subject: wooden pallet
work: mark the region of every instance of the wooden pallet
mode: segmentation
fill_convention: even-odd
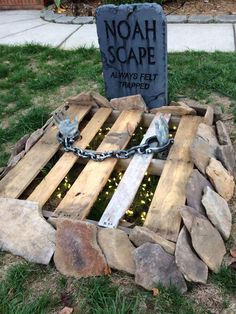
[[[171,123],[180,121],[177,130],[174,143],[170,150],[166,161],[154,159],[152,155],[136,155],[130,160],[119,161],[115,159],[109,159],[99,163],[92,161],[87,162],[82,171],[56,209],[52,216],[56,218],[67,217],[74,219],[86,219],[93,205],[109,178],[114,168],[118,166],[125,169],[124,175],[99,222],[99,225],[107,227],[117,227],[120,220],[132,203],[147,170],[154,174],[160,176],[144,225],[149,228],[159,233],[168,240],[176,241],[181,223],[181,218],[178,212],[178,207],[185,204],[185,187],[189,176],[193,168],[189,152],[189,148],[195,136],[199,124],[203,118],[199,116],[184,116],[178,119],[171,118],[170,114],[165,114],[165,118]],[[82,148],[86,148],[96,135],[101,127],[108,121],[113,121],[112,127],[100,145],[97,150],[102,151],[125,148],[137,127],[142,122],[148,129],[145,138],[154,134],[154,121],[160,118],[160,113],[155,114],[147,114],[137,110],[125,110],[121,112],[114,112],[109,108],[100,108],[95,110],[88,106],[69,105],[67,112],[71,118],[78,117],[79,121],[86,120],[86,125],[81,132],[82,138],[74,144]],[[40,139],[23,158],[0,182],[0,197],[19,198],[53,156],[57,153],[59,147],[56,137],[57,130],[55,126],[51,126]],[[35,201],[42,206],[47,202],[73,166],[78,160],[76,156],[70,153],[63,153],[54,166],[28,197],[28,200]],[[90,120],[84,118],[90,116]]]

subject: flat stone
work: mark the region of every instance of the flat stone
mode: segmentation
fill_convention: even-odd
[[[88,48],[99,48],[98,39],[96,29],[96,24],[94,23],[92,24],[85,24],[80,26],[82,27],[78,27],[78,25],[74,25],[72,26],[77,27],[77,31],[72,34],[66,40],[61,46],[60,48],[63,49],[69,50],[74,49],[78,49],[79,47]]]
[[[167,23],[187,23],[187,16],[185,15],[167,15]]]
[[[100,248],[97,243],[97,229],[95,225],[80,221],[75,221],[68,219],[61,219],[57,222],[56,249],[54,259],[55,265],[59,272],[66,276],[70,276],[79,278],[83,277],[103,275],[107,273],[108,267],[104,256]]]
[[[61,15],[61,17],[57,19],[56,18],[56,23],[63,24],[72,24],[72,23],[75,18],[76,17],[70,16]]]
[[[49,10],[47,12],[46,10],[43,16],[43,19],[49,22],[53,22],[59,18],[61,18],[61,14],[54,13],[53,11]]]
[[[141,95],[134,95],[130,96],[117,98],[114,98],[110,100],[110,106],[115,110],[120,110],[118,111],[127,110],[136,110],[147,111],[147,107],[143,98]]]
[[[166,287],[173,286],[173,285],[183,293],[187,291],[187,287],[183,276],[178,269],[173,256],[165,252],[160,245],[157,244],[145,243],[134,251],[134,259],[136,267],[135,278],[135,282],[146,289],[149,290],[156,288],[159,283],[160,283]]]
[[[75,25],[69,24],[65,27],[63,24],[47,23],[41,19],[41,26],[32,28],[32,25],[31,28],[17,34],[0,39],[0,44],[15,45],[23,45],[28,43],[32,43],[57,47],[63,43],[63,42],[79,27]],[[14,24],[14,32],[16,32],[16,28]],[[32,23],[34,21],[31,21],[31,25]],[[0,32],[1,34],[1,29]]]
[[[196,111],[193,109],[189,107],[185,106],[161,106],[163,107],[151,109],[150,112],[155,114],[156,113],[160,112],[163,113],[168,113],[179,116],[188,115],[196,115]]]
[[[191,239],[185,226],[181,229],[179,236],[177,240],[176,246],[175,257],[176,263],[179,269],[184,276],[186,280],[192,282],[205,283],[207,282],[208,272],[208,268],[205,263],[202,262],[196,254],[193,249],[191,243]]]
[[[4,38],[10,38],[16,34],[27,31],[28,30],[34,28],[32,29],[36,29],[41,26],[46,24],[47,23],[40,18],[36,18],[32,20],[27,20],[21,21],[19,24],[17,21],[17,29],[16,27],[16,23],[13,22],[6,25],[7,24],[0,24],[0,38],[4,40]]]
[[[229,238],[231,230],[232,224],[232,215],[230,211],[229,207],[226,201],[219,195],[207,186],[204,190],[204,195],[202,199],[202,202],[206,210],[206,212],[208,217],[212,223],[217,229],[221,234],[224,239],[226,240]]]
[[[212,126],[208,125],[204,123],[200,123],[197,131],[197,135],[202,138],[207,142],[214,148],[216,148],[219,144],[216,135],[216,133]]]
[[[188,18],[188,23],[197,23],[201,24],[206,23],[210,23],[214,22],[214,20],[213,16],[205,15],[190,15]]]
[[[213,189],[213,188],[210,182],[196,169],[194,169],[191,174],[189,178],[188,182],[186,186],[186,191],[187,205],[193,208],[203,215],[206,215],[205,210],[202,204],[202,198],[204,190],[204,188],[208,186],[209,188]]]
[[[215,16],[214,20],[216,21],[214,22],[225,23],[236,23],[236,15],[219,15]]]
[[[80,105],[84,106],[82,105],[90,105],[92,100],[92,97],[91,92],[81,92],[80,94],[67,98],[67,102],[70,104]]]
[[[192,160],[198,169],[204,174],[205,174],[206,168],[208,165],[211,157],[215,157],[216,148],[218,147],[218,142],[215,133],[214,129],[210,126],[206,124],[200,122],[197,132],[196,136],[190,148],[191,156]]]
[[[229,144],[230,145],[221,145],[217,147],[216,152],[216,157],[231,174],[233,174],[236,163],[235,151],[234,150],[233,146]]]
[[[219,143],[222,145],[232,145],[232,143],[229,135],[225,125],[221,120],[220,120],[216,122],[216,131]]]
[[[220,234],[207,219],[202,215],[192,208],[184,206],[180,208],[180,213],[183,219],[184,223],[190,234],[192,242],[192,246],[198,255],[207,266],[214,272],[218,272],[222,262],[224,256],[226,252],[224,242]]]
[[[111,108],[111,104],[110,103],[107,99],[107,98],[104,97],[98,93],[94,92],[91,92],[91,94],[92,98],[99,107],[104,107]]]
[[[205,114],[203,120],[204,123],[210,126],[213,124],[214,120],[214,108],[210,106],[207,106],[207,109]]]
[[[136,273],[135,272],[135,266],[133,258],[133,252],[135,248],[129,240],[128,235],[124,231],[117,229],[109,228],[105,228],[98,231],[98,243],[102,250],[106,258],[109,267],[132,274]]]
[[[77,18],[73,19],[72,23],[75,24],[82,24],[80,25],[89,24],[93,24],[95,21],[94,17],[90,16],[78,16],[80,17],[75,17]]]
[[[233,29],[232,25],[228,24],[218,24],[214,23],[196,24],[191,23],[183,24],[168,24],[168,52],[180,52],[192,50],[195,51],[205,51],[209,52],[222,51],[226,52],[227,51],[235,52]]]
[[[208,167],[206,168],[206,172],[211,182],[215,188],[218,193],[227,201],[228,201],[233,197],[235,185],[234,178],[223,166],[222,163],[214,158],[211,158]]]
[[[131,231],[129,237],[130,240],[138,247],[148,242],[151,243],[159,244],[166,252],[171,254],[173,255],[175,251],[175,244],[172,242],[167,240],[161,236],[149,229],[145,227],[135,226]]]
[[[6,198],[0,198],[0,246],[1,250],[10,252],[14,255],[20,256],[30,262],[45,264],[49,263],[55,250],[55,237],[56,231],[50,224],[49,225],[43,217],[38,203],[29,201]]]

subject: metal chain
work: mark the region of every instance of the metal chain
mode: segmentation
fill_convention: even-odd
[[[149,137],[145,142],[146,143],[136,146],[134,146],[128,149],[124,150],[117,150],[101,152],[97,152],[92,150],[85,150],[78,147],[73,146],[74,141],[79,138],[79,132],[71,137],[65,137],[58,131],[57,137],[58,141],[63,147],[66,152],[72,152],[77,156],[86,159],[91,159],[95,161],[102,161],[108,158],[112,158],[125,159],[129,158],[135,154],[148,154],[161,153],[167,150],[174,141],[173,139],[168,139],[165,145],[160,146],[156,136]]]

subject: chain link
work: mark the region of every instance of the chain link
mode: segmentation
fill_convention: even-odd
[[[115,150],[111,151],[99,152],[91,150],[85,150],[81,148],[72,146],[74,142],[79,136],[79,131],[76,136],[68,138],[64,138],[60,132],[58,132],[57,137],[58,141],[63,147],[66,152],[72,152],[77,156],[86,159],[91,159],[95,161],[102,161],[108,158],[127,159],[131,157],[136,153],[141,154],[148,154],[161,153],[167,150],[174,141],[173,139],[168,139],[167,143],[161,146],[160,147],[156,136],[149,137],[145,142],[146,143],[136,146],[134,146],[126,150]]]

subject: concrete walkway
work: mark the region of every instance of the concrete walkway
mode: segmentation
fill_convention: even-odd
[[[53,47],[59,47],[63,49],[75,49],[79,47],[89,47],[93,46],[98,47],[96,28],[96,24],[79,25],[50,23],[40,19],[40,11],[0,11],[0,44],[13,45],[22,45],[28,43],[35,43],[43,45],[49,45]],[[236,52],[236,24],[168,24],[168,52],[180,52],[188,50],[213,52],[214,51]]]

